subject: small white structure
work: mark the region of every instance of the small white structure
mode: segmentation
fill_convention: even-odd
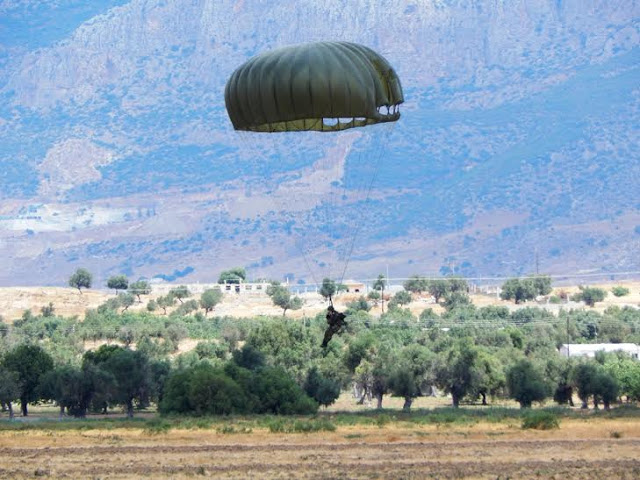
[[[367,287],[366,289],[366,285],[362,282],[354,280],[346,280],[341,283],[346,287],[346,292],[349,293],[366,293]]]
[[[600,344],[563,344],[559,350],[560,354],[565,357],[576,357],[581,356],[593,358],[596,354],[596,352],[602,351],[607,353],[621,351],[628,353],[633,358],[638,359],[640,354],[640,346],[632,343],[620,343],[616,344],[610,343],[604,343]]]

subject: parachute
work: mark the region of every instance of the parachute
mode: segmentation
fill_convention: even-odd
[[[234,129],[240,133],[243,155],[261,156],[265,161],[269,152],[277,152],[291,161],[292,151],[320,156],[306,175],[299,170],[288,177],[265,172],[258,163],[253,173],[264,183],[277,182],[263,189],[269,192],[268,201],[274,205],[275,218],[286,219],[291,237],[297,236],[296,245],[315,284],[319,285],[323,276],[343,281],[360,227],[362,206],[369,198],[389,130],[384,131],[382,124],[392,126],[400,117],[399,106],[404,100],[400,79],[388,61],[370,48],[355,43],[326,41],[283,47],[257,55],[238,67],[230,76],[225,88],[226,110]],[[317,132],[333,132],[331,139],[313,140],[309,136],[319,137]],[[349,176],[346,163],[357,174]],[[336,221],[342,221],[343,228],[336,227]],[[356,214],[349,213],[349,208],[355,209]]]
[[[400,116],[398,105],[404,101],[400,80],[391,65],[381,56],[367,47],[349,42],[319,42],[285,47],[256,56],[239,67],[231,76],[225,88],[225,101],[228,114],[235,129],[258,132],[307,131],[337,131],[379,123],[397,121]],[[324,119],[339,119],[333,125]]]

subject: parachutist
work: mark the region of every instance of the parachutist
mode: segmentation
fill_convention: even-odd
[[[327,309],[326,319],[329,326],[325,332],[324,337],[322,344],[322,349],[326,348],[333,335],[340,332],[346,325],[346,320],[345,322],[346,314],[336,311],[331,304]]]

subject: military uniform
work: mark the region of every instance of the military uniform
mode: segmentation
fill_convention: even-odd
[[[340,332],[346,325],[345,319],[346,315],[343,313],[336,311],[333,306],[328,306],[326,318],[327,319],[328,327],[325,333],[324,338],[322,344],[322,348],[326,348],[333,335]]]

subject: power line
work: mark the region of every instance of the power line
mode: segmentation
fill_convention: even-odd
[[[520,279],[530,278],[532,275],[495,276],[485,276],[467,277],[455,275],[456,276],[443,276],[434,274],[428,275],[417,275],[409,277],[399,277],[387,278],[388,282],[394,281],[399,282],[415,279],[417,277],[421,279],[432,280],[459,281],[457,280],[476,281],[504,281],[515,278]],[[589,278],[621,276],[640,276],[640,271],[624,271],[620,272],[581,273],[545,274],[540,275],[540,276],[558,279]],[[367,278],[359,281],[364,282],[372,282],[378,279],[377,278]]]

